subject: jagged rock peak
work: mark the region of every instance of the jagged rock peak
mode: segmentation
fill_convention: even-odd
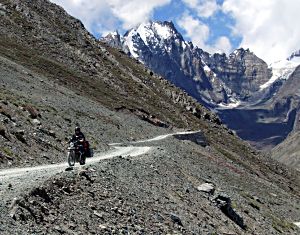
[[[157,38],[165,40],[172,38],[178,38],[182,40],[184,39],[182,37],[175,27],[173,23],[174,22],[164,21],[149,21],[139,25],[135,28],[128,31],[127,32],[124,36],[125,37],[127,36],[131,33],[138,33],[145,43],[150,42],[154,39],[152,38]]]

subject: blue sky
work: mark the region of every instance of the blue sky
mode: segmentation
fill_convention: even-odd
[[[230,53],[235,49],[241,47],[248,48],[260,57],[269,63],[286,58],[293,52],[300,49],[300,29],[297,24],[300,20],[300,0],[125,0],[49,0],[60,5],[70,14],[80,19],[88,30],[97,37],[104,36],[109,32],[116,30],[122,33],[131,28],[139,24],[148,20],[172,21],[178,30],[186,40],[194,42],[193,44],[211,53],[218,52]]]
[[[183,1],[179,0],[173,0],[171,3],[165,6],[157,8],[154,12],[153,17],[154,20],[158,20],[162,21],[166,20],[169,21],[173,21],[176,27],[179,31],[184,37],[185,39],[190,41],[192,38],[188,35],[186,33],[185,29],[181,27],[178,23],[180,17],[186,13],[190,15],[196,19],[206,24],[210,29],[210,33],[206,42],[208,45],[212,45],[216,42],[219,37],[226,36],[230,40],[231,44],[231,48],[227,53],[234,49],[239,47],[242,40],[240,36],[231,36],[231,27],[233,27],[235,23],[234,19],[230,15],[226,14],[220,10],[215,13],[213,17],[203,17],[199,16],[196,12],[186,6]],[[221,6],[224,1],[220,0],[215,2]]]

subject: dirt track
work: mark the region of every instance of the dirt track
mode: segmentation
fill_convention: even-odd
[[[9,201],[16,197],[21,193],[34,186],[34,185],[42,182],[48,178],[60,172],[65,171],[68,167],[67,162],[61,162],[63,163],[43,165],[32,167],[17,168],[5,169],[0,171],[0,194],[1,198],[5,201]],[[163,135],[158,136],[154,138],[133,142],[127,143],[129,144],[117,143],[111,144],[114,149],[103,153],[96,153],[94,157],[86,160],[86,165],[90,165],[96,162],[98,162],[104,159],[109,159],[115,157],[120,156],[124,157],[129,156],[133,157],[142,155],[152,150],[152,146],[134,146],[134,144],[149,143],[161,140],[169,137],[175,135],[181,135],[190,134],[196,132],[177,132],[179,133],[174,133]],[[75,168],[80,168],[82,167],[76,164]]]

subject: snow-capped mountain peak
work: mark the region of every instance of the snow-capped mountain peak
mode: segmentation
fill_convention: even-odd
[[[171,45],[173,42],[184,48],[187,47],[187,43],[183,39],[176,29],[173,23],[165,21],[166,22],[154,22],[150,21],[141,24],[136,27],[128,31],[124,36],[124,42],[123,47],[126,48],[125,51],[129,52],[133,57],[138,59],[143,56],[143,51],[144,53],[146,48],[153,53],[157,51],[163,50],[170,54],[172,47]]]
[[[176,32],[175,32],[173,27],[170,27],[170,25],[165,23],[157,22],[149,22],[139,25],[139,27],[135,30],[138,32],[145,43],[147,45],[148,45],[148,41],[150,41],[155,38],[164,40],[168,39],[173,36]]]

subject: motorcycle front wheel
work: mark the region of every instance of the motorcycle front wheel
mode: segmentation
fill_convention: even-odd
[[[67,158],[69,166],[74,166],[75,164],[75,152],[73,151],[69,151],[68,154]]]

